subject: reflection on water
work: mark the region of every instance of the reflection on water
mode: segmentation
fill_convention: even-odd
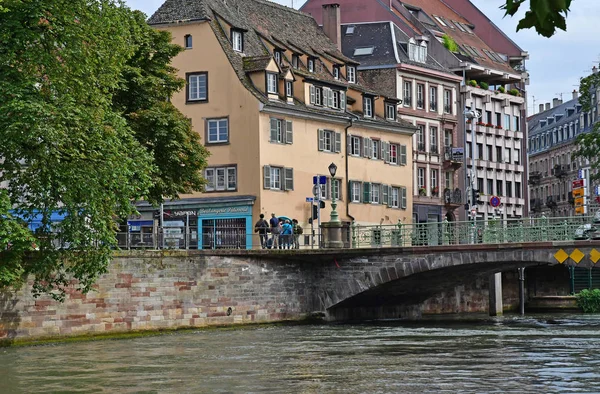
[[[94,392],[231,393],[265,392],[308,393],[342,392],[348,393],[453,392],[525,392],[540,393],[563,392],[600,392],[600,317],[576,317],[544,318],[505,318],[492,321],[423,321],[414,323],[386,322],[368,324],[268,327],[234,330],[193,331],[138,339],[91,342],[20,348],[0,349],[0,393]]]

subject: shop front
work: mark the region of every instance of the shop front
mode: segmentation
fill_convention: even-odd
[[[414,204],[413,207],[413,213],[414,237],[413,244],[422,246],[429,245],[439,245],[442,239],[441,235],[442,207],[437,205]]]
[[[217,206],[203,207],[198,210],[198,220],[199,238],[198,247],[201,249],[251,249],[253,241],[252,205],[244,204],[239,205],[230,203]]]

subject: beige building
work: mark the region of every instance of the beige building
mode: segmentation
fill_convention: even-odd
[[[198,229],[197,242],[199,248],[252,246],[258,240],[244,235],[253,233],[255,223],[261,214],[298,219],[307,234],[312,208],[307,198],[313,196],[313,176],[327,175],[327,183],[320,192],[326,203],[320,215],[323,221],[329,221],[331,196],[339,198],[338,210],[341,221],[365,224],[395,224],[399,221],[410,222],[412,215],[412,137],[416,129],[407,122],[397,119],[398,101],[367,89],[357,81],[357,62],[344,56],[336,45],[319,29],[312,16],[263,0],[197,0],[191,8],[182,0],[167,0],[148,21],[156,28],[170,31],[174,42],[187,48],[175,58],[173,65],[186,80],[186,89],[172,98],[172,102],[190,119],[211,154],[205,174],[208,184],[204,193],[187,196],[165,204],[165,226],[184,223]],[[328,169],[332,162],[337,166],[335,181],[331,180]],[[324,12],[338,13],[337,7],[329,7]]]

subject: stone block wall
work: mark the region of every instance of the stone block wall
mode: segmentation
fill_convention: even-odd
[[[299,319],[306,317],[306,284],[297,264],[246,258],[195,255],[183,253],[170,253],[145,252],[119,255],[111,262],[108,273],[101,277],[90,293],[86,294],[70,291],[64,304],[46,297],[32,298],[30,286],[26,286],[15,294],[0,294],[0,340],[27,338],[59,337],[93,333],[116,333],[121,332],[254,323]]]

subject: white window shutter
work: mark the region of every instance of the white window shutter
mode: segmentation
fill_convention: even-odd
[[[341,91],[340,92],[340,109],[345,110],[346,110],[346,96],[345,92]]]
[[[318,149],[319,151],[323,151],[324,149],[324,130],[320,129],[318,131]]]
[[[333,103],[333,91],[331,89],[327,89],[328,93],[328,105],[330,108],[334,108]]]
[[[286,191],[290,191],[294,190],[293,169],[294,168],[284,168],[284,188]]]
[[[373,140],[369,139],[369,153],[368,157],[371,158],[373,157],[374,145]]]
[[[369,144],[371,140],[367,138],[363,138],[363,147],[364,147],[363,151],[363,156],[369,158],[367,157],[371,157],[371,155],[369,153]]]
[[[310,104],[315,104],[315,87],[314,85],[310,85],[309,92],[310,90]]]
[[[407,165],[407,149],[406,145],[401,145],[400,148],[400,164],[403,165]]]
[[[380,156],[379,154],[380,159],[384,161],[384,162],[388,162],[386,160],[386,142],[384,141],[380,141]]]
[[[270,142],[278,142],[277,139],[277,134],[278,120],[272,118],[270,121]]]
[[[265,166],[263,167],[264,175],[264,182],[263,189],[270,189],[271,171],[271,170],[270,166]]]
[[[341,151],[341,133],[337,132],[335,134],[335,151],[336,153],[340,153]]]
[[[285,122],[286,126],[285,133],[286,131],[286,138],[285,142],[288,144],[292,144],[293,142],[293,126],[292,121],[287,121]]]

